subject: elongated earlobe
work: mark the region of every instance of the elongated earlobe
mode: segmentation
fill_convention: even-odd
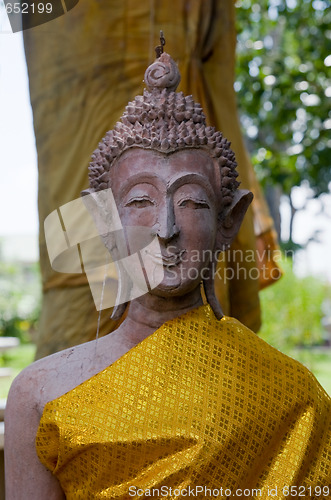
[[[216,318],[220,320],[223,316],[223,312],[220,304],[217,298],[215,293],[214,280],[214,276],[213,271],[216,265],[216,257],[210,264],[209,269],[209,273],[208,277],[203,279],[203,285],[206,298],[207,301],[210,306],[211,307]]]
[[[118,276],[118,284],[116,301],[112,312],[111,319],[114,320],[119,320],[122,316],[127,306],[131,299],[131,292],[133,284],[125,268],[120,261],[116,261],[116,265]]]
[[[227,207],[226,207],[224,212],[220,214],[216,244],[218,250],[225,250],[231,245],[239,230],[247,210],[253,198],[253,194],[247,190],[237,190],[234,195],[232,203]]]

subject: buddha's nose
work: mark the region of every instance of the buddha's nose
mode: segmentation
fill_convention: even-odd
[[[174,210],[173,205],[169,202],[162,207],[161,207],[158,214],[158,218],[154,226],[154,231],[158,238],[167,242],[179,234],[179,230],[176,224]]]

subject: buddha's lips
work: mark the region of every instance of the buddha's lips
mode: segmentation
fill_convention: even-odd
[[[158,253],[151,253],[151,252],[147,250],[146,253],[149,254],[153,262],[159,265],[162,265],[166,267],[173,267],[178,265],[182,260],[183,256],[186,252],[186,250],[181,250],[180,252],[168,254]]]

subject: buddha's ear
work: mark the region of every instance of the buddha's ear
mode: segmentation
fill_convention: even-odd
[[[218,224],[217,245],[217,249],[223,250],[230,246],[238,232],[247,210],[253,198],[253,194],[248,190],[237,190],[234,195],[231,205],[227,206],[224,211],[220,216]]]
[[[101,236],[114,231],[121,230],[122,227],[115,201],[111,190],[110,188],[99,191],[95,191],[91,189],[87,189],[81,192],[83,202],[94,222],[97,228],[99,235]]]
[[[107,249],[111,254],[113,259],[117,260],[118,256],[117,252],[120,252],[122,256],[126,256],[127,252],[123,230],[119,215],[113,195],[112,190],[110,188],[99,191],[95,191],[91,189],[88,189],[81,192],[82,200],[94,223],[98,233]]]
[[[103,234],[103,221],[104,217],[103,214],[104,212],[102,208],[101,198],[99,197],[97,192],[95,192],[91,189],[87,189],[81,192],[82,200],[88,212],[92,218],[94,223],[97,228],[99,235]]]

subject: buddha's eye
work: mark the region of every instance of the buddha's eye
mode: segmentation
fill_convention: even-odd
[[[148,197],[136,197],[130,199],[125,203],[125,207],[145,208],[154,206],[154,202]]]
[[[204,200],[199,200],[188,198],[190,199],[184,199],[179,202],[178,205],[181,208],[187,208],[196,210],[199,209],[210,209],[210,207],[208,203]]]

